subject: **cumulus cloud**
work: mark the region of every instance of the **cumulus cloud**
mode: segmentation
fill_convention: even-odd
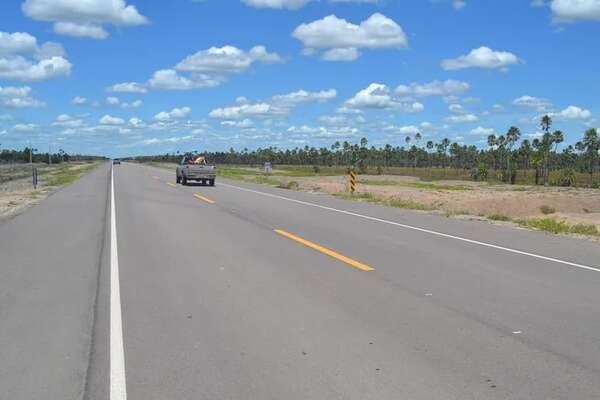
[[[411,95],[423,97],[428,96],[444,96],[460,94],[469,90],[470,86],[468,83],[456,80],[449,80],[443,81],[436,80],[424,84],[412,83],[409,85],[399,85],[396,89],[396,93],[400,95]]]
[[[572,22],[584,20],[600,21],[600,1],[596,0],[552,0],[550,3],[550,7],[553,13],[554,19],[557,22]]]
[[[75,96],[71,101],[72,104],[75,105],[82,105],[87,104],[88,101],[87,98],[80,96]]]
[[[12,86],[4,87],[0,86],[0,105],[11,108],[27,108],[42,107],[46,105],[44,102],[36,99],[31,96],[32,89],[28,86],[16,87],[10,87]]]
[[[463,106],[459,104],[450,104],[448,108],[449,111],[456,114],[460,114],[465,113],[465,110]]]
[[[413,125],[401,126],[389,125],[387,125],[383,127],[384,131],[389,133],[405,135],[413,135],[417,133],[420,133],[421,130],[417,127]]]
[[[71,64],[65,57],[65,53],[63,48],[60,44],[52,42],[47,42],[39,46],[36,38],[28,33],[18,32],[12,33],[4,32],[0,32],[0,79],[12,80],[23,82],[36,82],[69,75],[71,70]]]
[[[137,82],[125,82],[121,83],[118,83],[111,86],[106,90],[113,92],[132,93],[138,93],[143,94],[147,93],[147,88],[141,84]]]
[[[24,123],[20,123],[13,126],[13,130],[19,132],[32,132],[38,129],[39,125],[31,123],[27,123],[23,124]]]
[[[456,115],[445,118],[445,121],[449,123],[464,123],[475,122],[479,121],[479,119],[476,115],[472,114],[464,114],[462,115]]]
[[[556,114],[551,114],[564,119],[586,119],[592,116],[590,110],[579,108],[581,107],[573,106],[571,105]]]
[[[108,32],[104,29],[104,25],[109,24],[117,26],[130,26],[146,24],[148,19],[139,13],[135,6],[126,4],[125,0],[88,0],[84,1],[74,0],[26,0],[22,6],[23,13],[34,20],[53,22],[54,33],[78,37],[85,37],[97,39],[103,39],[109,36]]]
[[[249,129],[254,127],[254,122],[247,118],[240,121],[230,120],[226,120],[221,122],[221,126],[234,128],[243,129]]]
[[[79,118],[74,117],[67,114],[59,114],[56,118],[52,125],[52,126],[56,126],[68,128],[79,128],[85,126],[85,124],[83,120]]]
[[[301,8],[313,0],[240,0],[245,4],[252,7],[259,8],[289,9],[295,10]]]
[[[522,107],[532,108],[538,111],[544,111],[549,109],[552,107],[552,103],[548,100],[544,98],[529,96],[530,95],[525,95],[520,97],[513,100],[513,104]]]
[[[174,69],[164,69],[156,71],[148,82],[148,86],[155,89],[168,90],[188,90],[200,88],[212,87],[220,85],[225,80],[220,77],[211,76],[204,74],[193,74],[188,77],[180,75]]]
[[[333,15],[328,16],[310,23],[303,23],[294,30],[292,36],[301,41],[308,53],[315,49],[327,49],[322,55],[323,59],[331,61],[350,61],[359,57],[358,49],[365,48],[370,49],[393,48],[403,48],[407,46],[407,38],[401,26],[391,19],[379,13],[375,13],[366,20],[357,25]]]
[[[479,136],[488,136],[494,134],[495,134],[495,130],[492,128],[487,128],[480,126],[479,126],[469,131],[470,135]]]
[[[232,106],[219,108],[212,110],[209,114],[210,117],[215,118],[233,120],[249,117],[278,117],[287,116],[293,108],[303,103],[318,102],[325,102],[336,98],[337,92],[332,89],[327,90],[312,92],[301,90],[281,95],[276,95],[267,100],[254,103],[250,103],[246,98],[242,97],[236,99],[236,104]]]
[[[255,62],[272,63],[282,62],[282,58],[276,53],[269,53],[264,46],[256,46],[252,48],[247,52],[233,46],[224,46],[219,48],[215,47],[200,51],[187,57],[177,64],[175,68],[180,71],[201,72],[238,73],[247,69]]]
[[[458,70],[468,68],[476,68],[493,69],[504,68],[521,62],[515,54],[504,51],[497,51],[493,50],[488,47],[483,46],[472,50],[467,55],[463,55],[453,59],[444,59],[441,64],[443,69],[448,70]]]
[[[124,119],[108,115],[104,115],[104,116],[100,118],[99,123],[102,125],[122,125],[125,123]]]
[[[173,120],[187,117],[191,112],[191,107],[182,107],[180,108],[175,108],[170,111],[164,111],[157,113],[154,117],[154,119],[161,122],[165,122]]]
[[[225,46],[221,47],[212,47],[188,56],[171,68],[156,71],[146,85],[151,88],[166,90],[187,90],[217,86],[226,81],[229,75],[243,72],[257,62],[267,64],[283,62],[283,58],[276,53],[270,52],[263,46],[256,46],[247,51],[242,50],[233,46]]]
[[[419,112],[423,111],[424,107],[420,102],[406,102],[394,97],[391,92],[388,86],[380,83],[372,83],[366,88],[358,92],[351,98],[345,101],[343,105],[337,110],[340,112],[361,112],[365,110],[396,110],[406,112]]]

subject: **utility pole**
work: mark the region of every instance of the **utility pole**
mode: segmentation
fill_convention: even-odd
[[[48,165],[52,164],[51,163],[51,145],[49,142],[48,149]]]

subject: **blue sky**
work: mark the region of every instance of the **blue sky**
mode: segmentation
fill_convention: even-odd
[[[489,133],[503,134],[512,124],[520,128],[524,138],[539,135],[538,118],[549,113],[570,144],[578,140],[586,129],[600,126],[600,55],[597,50],[600,39],[600,0],[378,0],[174,0],[166,1],[118,0],[6,0],[0,6],[0,148],[19,148],[30,143],[44,152],[47,148],[118,156],[192,150],[220,150],[263,147],[328,146],[335,141],[357,142],[364,135],[372,145],[403,145],[406,136],[421,132],[424,141],[447,138],[462,143],[484,146]]]

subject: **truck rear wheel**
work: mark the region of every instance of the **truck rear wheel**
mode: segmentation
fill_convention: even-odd
[[[176,176],[176,182],[178,185],[181,181],[181,178],[178,176]]]
[[[210,179],[209,182],[209,186],[214,186],[215,184],[215,179]]]
[[[187,178],[184,176],[182,176],[181,180],[181,184],[185,186],[186,184],[187,186]]]

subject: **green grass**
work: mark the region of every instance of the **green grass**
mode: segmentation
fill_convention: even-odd
[[[270,178],[267,176],[257,176],[254,178],[254,182],[258,184],[264,184],[274,186],[278,186],[282,183],[280,181],[276,179]]]
[[[366,179],[364,180],[360,180],[359,184],[374,186],[398,186],[411,187],[420,189],[435,190],[440,190],[459,191],[472,190],[472,188],[464,185],[453,185],[443,184],[424,182],[406,182],[391,180],[376,180]]]
[[[49,176],[46,182],[46,186],[61,186],[69,184],[77,180],[83,174],[90,171],[95,168],[98,164],[96,163],[88,165],[75,169],[70,166],[64,167],[59,168],[56,172]]]
[[[593,236],[599,236],[600,233],[595,225],[589,224],[581,224],[570,225],[563,221],[557,220],[553,218],[539,218],[537,219],[521,220],[517,221],[520,225],[557,234],[562,233],[570,233]]]
[[[369,193],[361,193],[353,194],[346,193],[342,194],[336,195],[336,197],[347,200],[362,200],[367,201],[371,203],[393,207],[405,209],[417,210],[424,211],[430,211],[435,209],[428,205],[411,200],[407,199],[396,198],[388,200],[373,196],[373,194]]]
[[[490,214],[492,215],[488,215],[487,217],[489,220],[498,221],[510,221],[511,219],[510,217],[502,214]]]

